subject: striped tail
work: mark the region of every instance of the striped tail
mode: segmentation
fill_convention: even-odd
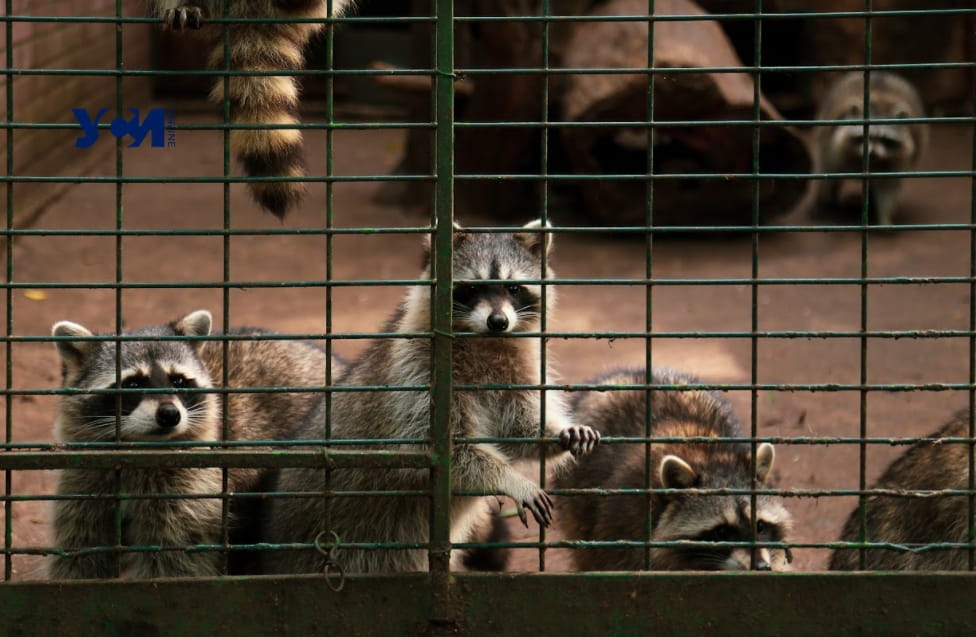
[[[233,71],[296,71],[303,68],[303,45],[320,25],[304,24],[254,24],[232,25],[229,41],[229,68]],[[227,82],[227,98],[230,103],[230,123],[242,125],[298,125],[299,90],[295,78],[289,75],[232,75]],[[232,151],[242,163],[247,176],[298,178],[306,176],[301,131],[295,128],[232,129],[230,136]],[[248,183],[251,193],[259,205],[280,219],[303,198],[307,187],[300,181],[262,181]],[[211,67],[225,69],[224,44],[221,38],[215,45],[210,60]],[[223,78],[217,81],[210,98],[221,105],[225,96],[225,84]]]

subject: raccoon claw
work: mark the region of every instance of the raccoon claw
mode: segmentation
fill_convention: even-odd
[[[525,527],[528,528],[526,509],[532,512],[533,516],[538,524],[543,527],[549,527],[552,521],[552,511],[553,505],[551,500],[547,493],[540,489],[535,495],[532,501],[523,501],[517,504],[517,508],[518,516]]]
[[[564,429],[560,434],[560,443],[564,449],[568,450],[574,457],[590,454],[599,442],[600,438],[600,433],[588,426],[572,426]]]
[[[163,17],[164,27],[176,31],[180,31],[184,30],[188,27],[192,29],[199,29],[202,24],[202,12],[200,8],[191,6],[181,6],[181,7],[166,10]]]

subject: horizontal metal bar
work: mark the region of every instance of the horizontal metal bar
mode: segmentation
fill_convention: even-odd
[[[892,392],[915,391],[959,391],[976,389],[976,384],[952,382],[900,383],[788,383],[706,383],[680,386],[616,385],[612,388],[616,390],[644,390],[653,388],[674,391],[716,390],[729,391],[758,390],[791,392],[800,391],[818,392],[857,391],[877,391]],[[502,391],[553,390],[570,392],[585,391],[607,391],[611,388],[606,385],[588,383],[566,384],[459,384],[454,387],[455,391]],[[170,389],[146,389],[134,390],[61,388],[57,389],[41,388],[37,389],[0,389],[0,396],[28,396],[110,394],[136,393],[143,394],[168,394],[177,393]],[[331,393],[392,392],[415,392],[428,391],[430,386],[336,385],[324,390]],[[216,388],[205,392],[224,394],[248,394],[271,393],[275,388]],[[319,391],[313,388],[297,387],[286,390],[293,393],[309,393]]]
[[[434,129],[437,125],[432,122],[298,122],[290,124],[238,124],[234,123],[180,124],[165,124],[168,131],[203,131],[226,130],[291,130],[295,129],[322,130],[377,130]],[[33,122],[0,122],[0,129],[24,130],[28,129],[39,130],[79,130],[79,124],[72,123]],[[101,123],[87,128],[96,128],[103,131],[111,131],[111,123]],[[909,120],[899,120],[904,124]]]
[[[964,550],[973,548],[976,544],[961,542],[945,542],[902,544],[883,542],[783,542],[757,541],[713,542],[686,540],[652,541],[628,540],[604,541],[579,540],[530,541],[495,543],[452,543],[450,547],[459,549],[472,548],[545,548],[582,550],[602,548],[675,548],[716,547],[830,549],[853,550],[863,548],[885,549],[894,551],[919,554],[935,550]],[[111,553],[154,553],[180,551],[191,553],[225,551],[264,551],[307,550],[315,547],[312,543],[260,543],[256,544],[204,544],[184,546],[131,545],[96,546],[74,549],[29,546],[13,547],[2,552],[9,554],[75,556]],[[416,542],[341,542],[341,548],[369,550],[395,550],[427,548],[427,544]]]
[[[309,236],[403,234],[428,234],[432,229],[424,227],[379,228],[355,227],[347,228],[195,229],[87,229],[31,228],[0,229],[0,237],[9,236],[164,236],[256,236],[305,235]],[[821,232],[825,233],[858,232],[866,230],[891,230],[893,226],[877,224],[849,225],[845,224],[827,225],[785,225],[765,224],[760,226],[741,225],[649,226],[558,226],[548,230],[548,234],[629,234],[652,235],[656,234],[759,233]],[[899,224],[894,228],[898,231],[955,231],[976,229],[976,223],[916,223],[912,224]],[[510,233],[518,229],[503,227],[479,227],[465,227],[467,232],[490,233]],[[546,279],[547,283],[572,279]],[[616,280],[612,279],[578,279],[583,280]],[[623,281],[629,281],[637,279],[615,279]],[[794,282],[805,279],[789,279]],[[655,282],[663,279],[648,279]]]
[[[785,19],[844,18],[861,18],[906,17],[940,15],[964,15],[976,13],[976,8],[945,8],[914,10],[887,9],[883,10],[822,11],[806,10],[798,3],[799,10],[772,11],[765,8],[761,13],[753,12],[744,12],[732,13],[724,12],[689,14],[652,14],[572,15],[480,16],[456,16],[453,21],[461,23],[520,22],[530,23],[535,22],[553,23],[568,22],[667,22],[736,20],[759,21],[772,21]]]
[[[824,119],[768,119],[756,120],[747,118],[716,120],[705,119],[689,120],[671,120],[595,121],[562,121],[558,120],[536,121],[458,121],[455,127],[474,129],[490,128],[511,129],[595,129],[637,128],[658,130],[662,129],[683,128],[739,127],[778,128],[785,126],[803,127],[929,124],[972,124],[976,118],[971,116],[941,116],[937,117],[876,118]],[[300,122],[287,124],[231,123],[183,124],[167,124],[167,130],[178,131],[269,130],[371,130],[435,129],[437,124],[432,122],[389,122],[375,123],[353,122]],[[15,121],[11,122],[0,122],[0,129],[25,130],[79,130],[79,124],[72,123]],[[110,123],[100,123],[93,127],[105,131],[111,131]]]
[[[541,337],[580,340],[617,340],[645,338],[672,339],[707,338],[823,339],[834,338],[923,339],[962,338],[976,335],[976,330],[954,329],[918,329],[914,330],[835,330],[831,331],[813,330],[800,330],[676,331],[620,332],[616,331],[586,332],[536,331],[487,336],[481,333],[457,332],[452,336],[459,339],[474,338],[537,338]],[[423,332],[384,332],[368,333],[313,333],[298,335],[273,335],[277,338],[212,338],[172,337],[147,339],[127,334],[79,338],[42,336],[1,336],[0,342],[27,343],[68,341],[125,342],[167,341],[186,342],[197,340],[254,342],[259,341],[351,340],[372,339],[380,340],[430,338],[432,334]],[[194,388],[179,391],[194,392],[212,391],[206,388]],[[301,390],[315,390],[325,388],[322,386],[302,386]],[[273,387],[268,389],[275,391],[297,391],[290,388]],[[921,283],[929,284],[937,282],[926,281]],[[940,283],[965,283],[957,281]],[[706,285],[712,283],[699,283],[696,285]]]
[[[4,495],[0,496],[0,502],[63,501],[80,501],[103,500],[117,501],[126,500],[184,500],[207,499],[258,499],[263,500],[292,498],[377,497],[387,497],[394,496],[401,497],[418,496],[429,497],[429,490],[378,490],[374,491],[352,490],[323,490],[312,492],[305,491],[285,492],[221,492],[201,494],[197,493],[144,493],[66,494]]]
[[[434,23],[436,18],[429,16],[351,16],[302,18],[297,17],[279,18],[270,17],[252,18],[237,17],[227,18],[216,16],[208,16],[205,21],[209,24],[246,24],[251,23],[266,24],[270,23],[281,24],[340,24],[353,23],[368,24],[372,23],[389,24]],[[106,23],[117,24],[134,23],[139,24],[146,23],[164,25],[166,20],[156,17],[94,16],[28,15],[0,15],[0,24],[10,22],[89,23]]]
[[[575,22],[598,23],[621,22],[684,22],[729,20],[770,21],[824,18],[871,18],[930,16],[934,15],[947,16],[970,15],[976,13],[976,8],[946,8],[932,9],[893,9],[834,11],[829,12],[809,10],[746,12],[731,13],[723,12],[696,14],[631,14],[597,15],[560,15],[556,14],[509,16],[475,16],[457,15],[452,18],[455,23],[483,23],[500,22],[523,23],[558,23]],[[277,24],[391,24],[436,23],[436,18],[432,16],[370,16],[346,15],[345,16],[304,18],[295,17],[279,18],[266,17],[256,18],[212,16],[207,18],[207,24],[228,24],[270,23]],[[114,24],[137,23],[165,24],[165,20],[155,17],[28,15],[0,15],[0,24],[9,22],[92,23],[110,23]]]
[[[791,278],[682,278],[572,279],[568,278],[545,280],[545,285],[582,286],[641,286],[645,285],[668,286],[697,286],[706,285],[723,286],[764,285],[871,285],[966,284],[976,280],[974,276],[872,276],[868,277]],[[150,282],[49,282],[41,281],[0,283],[0,289],[162,289],[202,288],[230,289],[273,288],[277,289],[296,288],[386,287],[431,286],[437,281],[419,279],[405,280],[330,280],[281,281],[204,281],[194,282],[172,281]],[[427,337],[429,333],[375,333],[381,336],[387,334],[396,338]],[[372,333],[325,334],[330,337],[355,338],[369,337]],[[627,334],[640,335],[646,332],[598,332],[607,337],[620,337]],[[506,333],[492,338],[519,338],[531,334],[527,333]],[[541,285],[538,279],[520,279],[518,283]],[[581,333],[546,331],[546,335],[576,335]],[[786,331],[782,334],[804,334],[805,331]],[[485,284],[489,280],[477,280],[478,284]],[[511,280],[497,280],[503,283],[511,283]],[[823,332],[811,331],[816,334]]]
[[[901,71],[971,69],[976,67],[976,62],[925,62],[917,63],[800,65],[796,66],[759,66],[643,67],[526,67],[458,68],[455,73],[458,79],[483,75],[537,75],[541,76],[630,75],[664,76],[688,74],[733,74],[784,73],[795,74],[834,71]],[[433,69],[400,69],[396,71],[368,68],[355,69],[237,70],[209,69],[193,70],[69,68],[0,67],[0,73],[15,77],[44,76],[127,77],[243,77],[252,76],[375,77],[398,75],[411,75],[432,76],[437,74]]]
[[[647,174],[625,173],[550,173],[542,174],[522,173],[500,174],[456,174],[455,178],[470,181],[549,181],[553,182],[600,181],[668,181],[693,179],[722,181],[767,179],[772,180],[829,180],[874,178],[879,179],[926,178],[968,178],[976,176],[976,170],[927,170],[929,171],[802,173],[769,173],[765,172],[747,173],[665,173]],[[82,177],[75,176],[4,175],[0,179],[0,183],[109,183],[113,184],[142,183],[258,183],[266,182],[341,183],[416,181],[430,181],[436,179],[436,175],[326,175],[295,177],[219,177],[211,176],[199,177],[173,176],[164,177],[116,176],[95,175]]]
[[[29,452],[9,452],[0,454],[0,470],[79,469],[129,469],[174,467],[187,468],[195,467],[258,468],[272,467],[279,468],[306,467],[329,469],[352,467],[429,468],[431,463],[429,454],[421,451],[385,451],[381,450],[353,451],[324,449],[320,450],[273,450],[265,452],[223,450],[199,451],[195,450],[173,451],[149,451],[127,449],[115,451]]]
[[[447,627],[454,635],[483,634],[488,626],[496,634],[562,634],[615,635],[634,634],[755,635],[810,634],[911,635],[934,636],[976,633],[976,607],[971,602],[976,573],[901,573],[897,574],[724,572],[718,573],[485,574],[455,573],[451,576],[451,606],[457,610]],[[431,577],[429,573],[393,575],[345,575],[343,591],[335,592],[324,575],[204,578],[198,579],[121,580],[7,583],[0,587],[0,634],[80,634],[92,628],[105,633],[208,635],[237,631],[260,637],[286,633],[300,635],[321,634],[324,625],[333,634],[362,634],[365,627],[382,627],[383,634],[429,634],[446,626],[442,618],[434,623],[430,615]],[[580,612],[580,600],[598,612]],[[735,603],[708,603],[717,600],[731,600]]]
[[[0,450],[48,450],[56,452],[71,452],[88,449],[115,450],[163,449],[173,452],[178,450],[219,447],[229,449],[264,448],[271,446],[278,448],[318,446],[340,447],[390,445],[427,445],[430,441],[426,438],[369,438],[361,439],[246,440],[208,441],[120,441],[54,443],[40,442],[14,442],[0,443]],[[600,439],[602,445],[658,443],[701,443],[714,444],[734,442],[765,442],[787,445],[814,445],[857,444],[893,446],[913,444],[931,439],[915,437],[888,437],[812,436],[700,437],[693,436],[673,437],[626,437],[606,436]],[[459,437],[453,440],[459,444],[504,443],[519,444],[535,444],[557,442],[556,438]],[[947,437],[938,439],[939,444],[971,444],[968,438]],[[605,388],[600,391],[613,391],[619,388]]]

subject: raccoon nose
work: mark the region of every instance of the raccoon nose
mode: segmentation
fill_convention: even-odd
[[[506,315],[500,312],[496,312],[489,315],[487,319],[487,325],[490,330],[495,331],[505,331],[509,325],[509,321]]]
[[[768,561],[763,560],[759,560],[756,564],[755,570],[760,571],[772,571],[771,566]]]
[[[176,426],[180,423],[181,417],[180,413],[176,406],[171,403],[165,403],[160,405],[156,413],[156,422],[160,427],[171,428]]]

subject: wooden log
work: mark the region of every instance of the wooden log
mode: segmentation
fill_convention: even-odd
[[[744,123],[754,119],[754,83],[747,73],[686,72],[656,75],[654,87],[654,118],[656,122],[689,121],[693,124],[654,129],[653,175],[682,174],[686,177],[655,180],[653,187],[653,222],[657,225],[750,224],[753,218],[753,180],[704,178],[697,175],[747,174],[753,171],[753,126],[722,124],[701,127],[698,122],[735,120]],[[648,73],[571,75],[563,97],[562,114],[570,122],[643,121],[647,119]],[[565,147],[575,172],[589,175],[614,174],[646,174],[648,156],[648,126],[567,127],[564,132]],[[648,22],[642,21],[580,23],[567,46],[566,65],[575,68],[646,69],[648,62]],[[654,22],[654,68],[697,68],[742,66],[719,24],[709,20]],[[579,185],[590,216],[607,225],[643,224],[647,218],[648,189],[645,180],[582,180]],[[759,137],[759,171],[765,173],[807,173],[812,162],[807,145],[795,131],[785,126],[762,126]],[[758,192],[758,219],[763,223],[793,209],[807,188],[807,179],[766,179],[760,180]],[[647,3],[642,0],[610,0],[593,11],[593,15],[646,15]],[[689,0],[669,0],[655,4],[658,15],[704,15],[705,11]],[[773,106],[760,95],[759,110],[763,122],[783,119]]]

